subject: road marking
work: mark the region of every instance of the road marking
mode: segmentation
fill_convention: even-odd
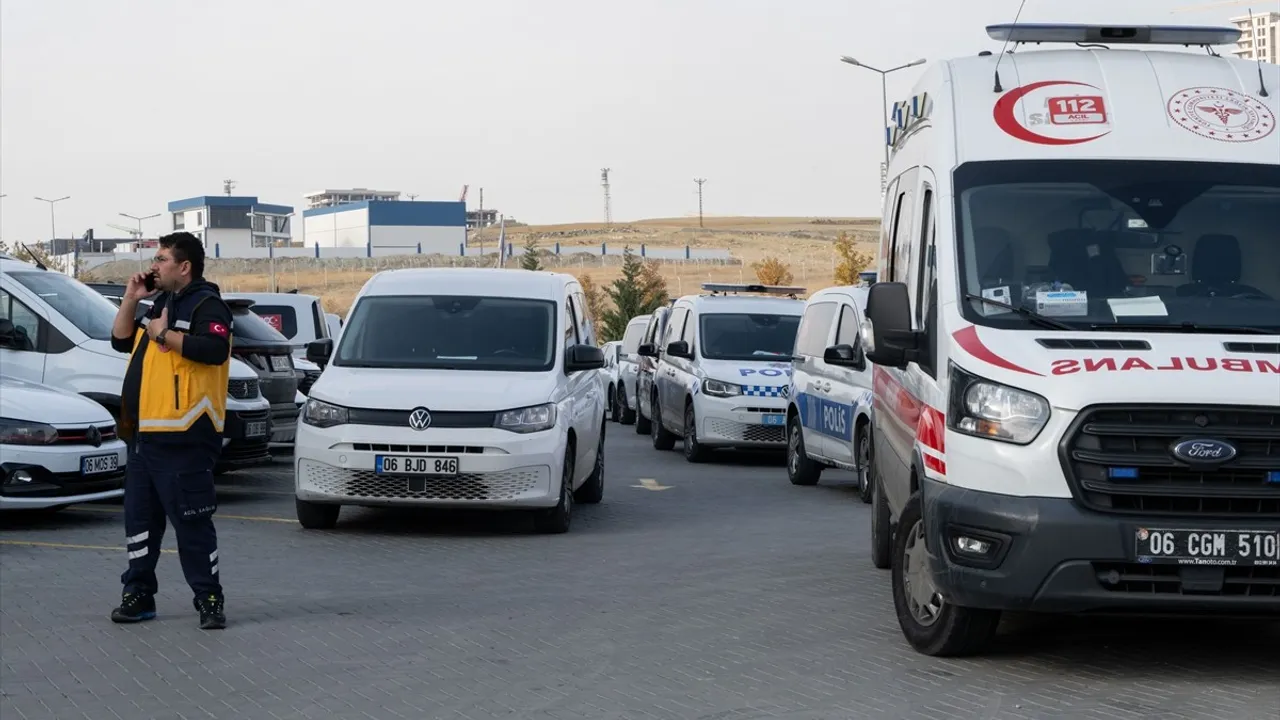
[[[126,549],[122,546],[104,546],[49,542],[16,540],[0,540],[0,545],[11,545],[55,548],[76,549],[103,550],[117,552],[122,552]],[[175,553],[178,551],[171,549],[161,549],[161,553]]]
[[[656,479],[646,478],[641,478],[639,481],[640,485],[632,485],[631,487],[655,491],[660,491],[673,488],[670,486],[661,485]]]
[[[287,518],[264,516],[251,516],[217,513],[214,514],[213,519],[228,519],[267,522],[294,523],[298,522],[295,519]],[[113,514],[122,514],[124,510],[120,509],[101,507],[75,506],[67,510]]]

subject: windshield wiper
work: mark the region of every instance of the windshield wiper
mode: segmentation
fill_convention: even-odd
[[[1016,306],[1002,302],[989,299],[977,294],[965,292],[965,298],[1004,308],[1025,317],[1034,323],[1048,328],[1072,332],[1080,330],[1078,328],[1042,315],[1024,307]]]
[[[1200,325],[1190,322],[1164,324],[1158,323],[1132,323],[1094,324],[1090,326],[1092,330],[1113,331],[1142,331],[1165,332],[1197,333],[1234,334],[1251,334],[1274,335],[1276,332],[1254,327],[1241,326]]]

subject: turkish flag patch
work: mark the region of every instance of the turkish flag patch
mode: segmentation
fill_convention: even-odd
[[[209,327],[209,332],[224,338],[228,338],[229,332],[227,326],[218,322],[210,322]]]

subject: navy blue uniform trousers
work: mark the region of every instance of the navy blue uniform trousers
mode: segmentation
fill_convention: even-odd
[[[121,577],[125,592],[155,594],[159,586],[155,571],[168,518],[174,527],[181,566],[187,582],[197,597],[223,596],[219,578],[217,541],[213,518],[216,506],[213,470],[217,457],[208,450],[191,444],[149,441],[144,437],[131,444],[126,472],[124,504],[129,567]]]

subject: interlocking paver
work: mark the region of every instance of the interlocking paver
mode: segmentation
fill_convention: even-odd
[[[792,487],[774,460],[729,456],[705,465],[689,465],[676,453],[658,453],[627,427],[612,426],[609,436],[609,471],[604,504],[579,508],[570,534],[535,536],[520,515],[345,510],[337,531],[305,532],[294,523],[240,518],[293,518],[289,464],[224,479],[218,528],[230,627],[221,632],[200,632],[175,554],[161,558],[160,619],[138,626],[115,626],[105,617],[117,597],[124,563],[119,505],[73,509],[52,517],[6,518],[0,545],[0,718],[402,718],[588,720],[840,720],[859,718],[1080,718],[1188,720],[1280,718],[1280,630],[1274,626],[1014,618],[993,654],[961,661],[916,655],[902,640],[893,611],[887,573],[871,567],[867,546],[869,507],[857,501],[841,473],[812,488]],[[672,487],[659,493],[630,487],[642,476]],[[22,542],[111,547],[107,550],[12,544]]]

